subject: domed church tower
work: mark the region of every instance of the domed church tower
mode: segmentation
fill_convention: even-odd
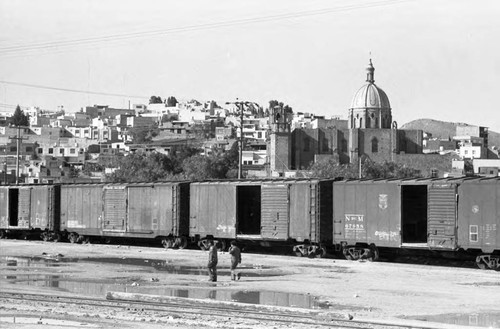
[[[369,66],[366,68],[367,74],[366,84],[361,87],[355,94],[353,98],[349,109],[348,126],[349,129],[354,129],[358,128],[363,129],[369,128],[382,129],[390,129],[392,122],[392,115],[389,100],[385,92],[375,84],[374,73],[375,69],[370,58]]]

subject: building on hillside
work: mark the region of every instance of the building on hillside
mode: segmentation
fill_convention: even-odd
[[[219,141],[223,141],[228,139],[232,137],[233,135],[233,128],[231,127],[216,127],[215,132],[216,140]]]
[[[267,136],[268,130],[261,125],[262,120],[260,118],[256,118],[252,116],[248,117],[243,117],[243,129],[236,129],[236,138],[240,138],[241,134],[241,130],[243,130],[243,136],[245,140],[254,140],[267,141]],[[238,121],[238,127],[239,125],[239,119]]]
[[[458,125],[456,128],[456,136],[467,136],[470,138],[469,139],[473,137],[481,138],[482,140],[483,146],[487,148],[489,144],[488,143],[488,128],[486,127],[475,126],[465,125]]]
[[[445,139],[446,140],[438,139],[428,139],[424,144],[423,153],[437,153],[441,154],[452,153],[452,152],[457,153],[458,147],[458,143],[456,142],[458,141]]]
[[[135,109],[119,109],[111,108],[107,105],[96,105],[92,106],[87,106],[85,109],[85,113],[87,114],[92,118],[98,118],[96,117],[112,119],[121,114],[124,115],[130,115],[134,116],[135,114]]]
[[[500,176],[499,171],[500,173],[500,159],[474,159],[472,163],[473,165],[474,174],[482,176]]]
[[[127,127],[134,128],[141,128],[149,127],[157,123],[157,117],[129,116],[126,118],[127,122]]]
[[[159,127],[160,132],[156,139],[179,139],[179,138],[183,139],[188,138],[191,129],[188,122],[178,121],[168,121],[162,123]]]
[[[45,184],[62,183],[71,179],[71,167],[66,162],[61,159],[49,156],[45,156],[40,159],[26,163],[23,169],[25,174],[25,183],[36,184]]]
[[[457,142],[458,146],[458,152],[460,156],[466,159],[486,159],[488,156],[488,149],[485,145],[484,137],[481,137],[469,135],[461,135],[459,136],[454,136],[453,139]]]
[[[4,126],[8,126],[10,122],[10,119],[12,115],[12,113],[2,112],[0,112],[0,127]]]

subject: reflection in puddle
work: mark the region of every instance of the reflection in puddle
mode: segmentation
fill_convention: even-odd
[[[482,313],[460,314],[445,314],[430,316],[423,316],[411,317],[417,320],[427,321],[457,325],[466,326],[472,326],[490,328],[500,328],[500,312],[492,312],[490,313]]]
[[[59,291],[69,292],[81,295],[96,297],[103,297],[109,292],[121,292],[147,294],[156,295],[200,299],[211,299],[221,301],[230,301],[251,304],[257,304],[305,308],[330,308],[330,303],[320,301],[315,297],[308,295],[277,292],[241,291],[220,290],[201,288],[184,288],[180,289],[176,288],[164,287],[156,285],[145,286],[130,284],[130,282],[121,284],[105,282],[83,282],[69,281],[72,279],[59,276],[51,275],[24,275],[20,276],[11,276],[7,277],[10,283],[41,287],[47,287]]]
[[[8,269],[12,271],[14,267],[56,267],[61,266],[65,263],[93,264],[97,263],[106,264],[113,264],[127,266],[137,266],[144,267],[171,274],[186,275],[207,275],[207,269],[203,266],[189,266],[175,265],[166,260],[134,258],[86,258],[82,259],[76,258],[54,257],[37,257],[0,257],[0,264],[5,262],[8,267],[13,267]],[[243,266],[237,268],[240,270],[251,270],[241,274],[243,277],[266,277],[281,276],[286,274],[276,270],[272,272],[271,267],[259,265]],[[231,270],[222,268],[217,271],[222,275],[229,275]]]

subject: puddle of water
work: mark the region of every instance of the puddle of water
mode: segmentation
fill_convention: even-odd
[[[35,257],[4,257],[0,258],[0,264],[5,262],[8,267],[55,267],[60,266],[65,263],[77,263],[84,264],[91,263],[114,264],[128,266],[139,266],[145,268],[151,268],[160,272],[166,272],[170,274],[191,275],[207,275],[207,269],[203,266],[189,266],[175,265],[166,260],[134,258],[84,258],[42,257],[37,256]],[[268,266],[256,265],[244,266],[237,268],[240,270],[257,270],[255,271],[249,271],[242,273],[242,277],[271,277],[284,275],[284,273],[277,271],[261,271],[272,269]],[[229,275],[231,270],[221,268],[217,271],[222,275]]]
[[[411,317],[417,320],[434,322],[465,326],[472,326],[490,328],[500,328],[500,312],[491,312],[489,313],[482,313],[460,314],[447,314],[428,316],[423,316]]]
[[[93,324],[81,322],[64,320],[55,319],[51,319],[40,317],[41,318],[28,317],[0,316],[0,323],[24,324],[45,325],[51,325],[67,327],[80,327],[84,326],[86,328],[97,328],[98,326]]]
[[[6,256],[8,257],[0,257],[0,264],[3,264],[5,262],[6,267],[57,267],[61,266],[61,262],[68,262],[67,260],[63,261],[62,258],[44,258],[38,257],[36,258],[12,257]],[[8,268],[10,271],[14,269]]]
[[[163,287],[156,285],[140,286],[147,283],[134,283],[126,282],[120,283],[98,282],[83,282],[69,281],[68,278],[52,275],[25,275],[21,276],[10,276],[6,278],[15,284],[21,284],[30,286],[45,287],[60,291],[75,293],[75,294],[96,297],[101,297],[105,296],[107,292],[121,292],[147,294],[188,298],[203,299],[211,299],[221,301],[230,301],[251,304],[257,304],[305,308],[312,309],[327,309],[333,307],[327,302],[318,300],[316,297],[309,295],[278,292],[240,291],[219,290],[202,288],[184,288],[180,289],[176,288]]]

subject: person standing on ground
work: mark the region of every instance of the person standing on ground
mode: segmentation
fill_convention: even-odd
[[[214,241],[210,241],[209,256],[208,263],[209,281],[216,282],[217,280],[217,264],[218,262],[217,247]]]
[[[238,248],[235,241],[231,241],[231,246],[229,249],[229,253],[231,256],[231,280],[235,280],[238,279],[239,281],[241,273],[236,274],[236,270],[237,266],[241,263],[241,251],[239,247]]]

